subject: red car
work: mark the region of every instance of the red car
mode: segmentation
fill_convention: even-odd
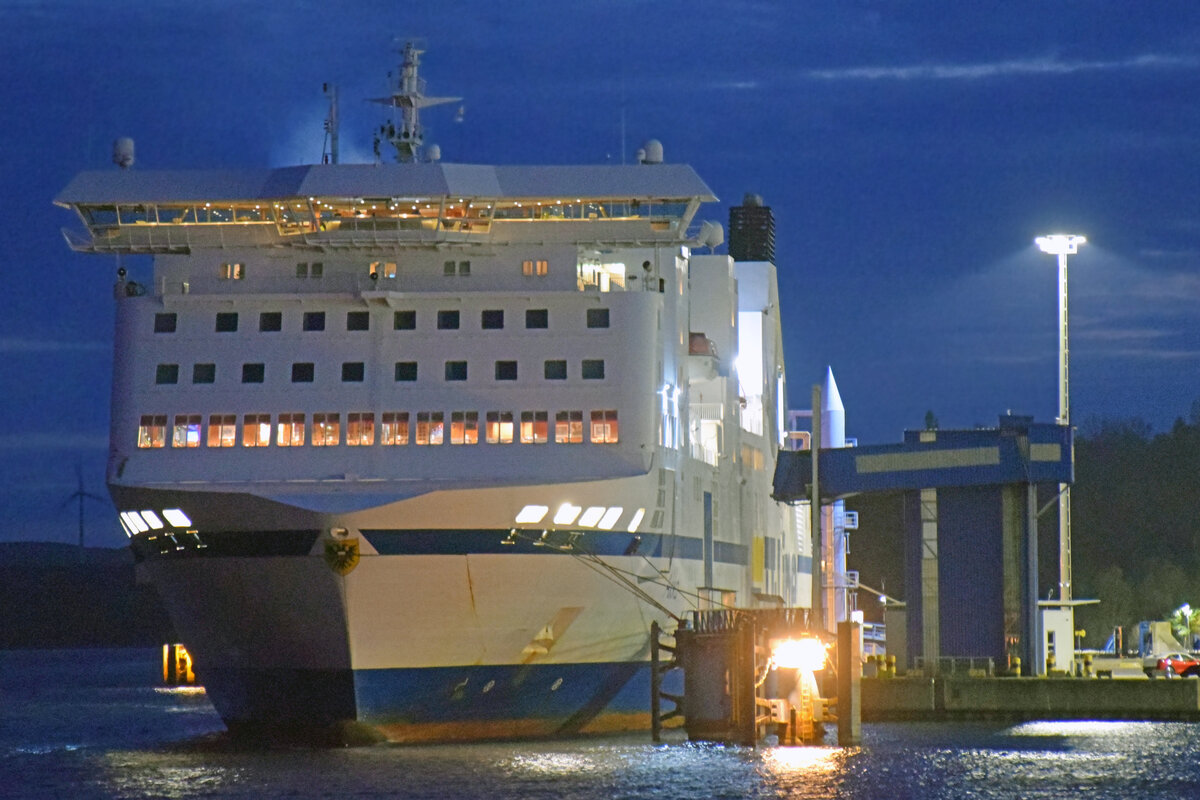
[[[1176,676],[1185,677],[1200,677],[1200,657],[1188,654],[1174,653],[1159,658],[1154,671],[1155,675],[1161,675],[1168,678]]]

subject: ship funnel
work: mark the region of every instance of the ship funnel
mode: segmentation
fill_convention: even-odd
[[[133,165],[135,160],[134,149],[134,139],[127,137],[122,137],[115,140],[113,144],[113,154],[112,159],[114,163],[122,169],[128,169]]]

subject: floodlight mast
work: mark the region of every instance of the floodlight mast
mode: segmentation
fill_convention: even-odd
[[[1054,234],[1035,238],[1035,242],[1042,252],[1057,256],[1058,274],[1058,301],[1059,335],[1058,370],[1059,405],[1057,422],[1062,425],[1070,425],[1069,376],[1069,333],[1067,256],[1076,254],[1080,245],[1086,244],[1086,237],[1079,235]],[[1071,501],[1069,484],[1061,484],[1058,501],[1059,513],[1059,600],[1067,604],[1072,598],[1071,538]]]

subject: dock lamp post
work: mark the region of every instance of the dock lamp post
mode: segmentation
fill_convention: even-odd
[[[1086,243],[1085,236],[1057,234],[1037,237],[1035,242],[1042,252],[1057,256],[1058,274],[1058,302],[1059,336],[1058,366],[1059,386],[1058,424],[1070,425],[1069,380],[1068,274],[1067,269],[1067,256],[1077,254],[1079,246]],[[1071,502],[1069,484],[1061,484],[1058,501],[1059,515],[1059,600],[1065,604],[1071,603],[1072,595],[1070,525]]]

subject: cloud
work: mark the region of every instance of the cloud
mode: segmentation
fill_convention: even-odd
[[[106,450],[109,445],[108,434],[64,433],[35,433],[0,435],[0,451],[9,450]]]
[[[809,70],[804,73],[805,77],[825,81],[876,80],[974,80],[1017,75],[1060,75],[1087,72],[1153,69],[1179,69],[1194,68],[1200,65],[1200,57],[1146,54],[1126,59],[1110,61],[1063,61],[1050,57],[1030,58],[978,64],[924,64],[905,66],[878,66]]]
[[[81,341],[67,342],[38,339],[27,339],[12,337],[0,337],[0,353],[32,353],[55,352],[108,352],[111,348],[111,344],[107,342],[91,341]]]

